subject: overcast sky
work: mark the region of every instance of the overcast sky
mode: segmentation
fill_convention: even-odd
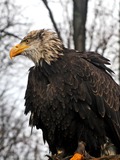
[[[21,6],[22,6],[23,9],[22,12],[24,16],[28,17],[30,22],[32,22],[32,28],[31,26],[30,30],[36,29],[47,28],[52,28],[52,26],[51,22],[49,18],[48,12],[43,3],[42,0],[15,0],[15,3]],[[61,22],[62,22],[63,16],[64,16],[62,11],[63,9],[63,8],[59,2],[60,2],[60,0],[50,0],[49,2],[50,7],[52,10],[54,14],[55,19],[58,23]],[[118,4],[119,0],[107,0],[103,0],[104,4],[104,6],[110,9],[113,7],[113,2],[115,1],[116,3],[116,5],[114,7],[116,8],[114,12],[114,15],[118,14],[118,10],[119,6]],[[88,16],[92,17],[93,7],[94,9],[95,0],[89,0],[89,3]],[[68,0],[70,1],[67,4],[69,12],[69,15],[72,16],[72,0]],[[67,0],[61,0],[62,4],[66,3]],[[98,2],[100,1],[95,1]]]
[[[15,3],[21,6],[22,6],[23,10],[23,13],[22,14],[26,17],[28,17],[30,22],[32,22],[32,26],[31,26],[30,30],[37,29],[48,28],[52,28],[52,24],[49,18],[48,12],[43,3],[41,0],[16,0]],[[58,4],[60,3],[52,3],[51,7],[54,11],[55,12],[57,13],[54,15],[57,21],[57,17],[59,20],[60,22],[60,18],[62,20],[61,12],[59,12],[59,10],[61,11],[61,5]]]

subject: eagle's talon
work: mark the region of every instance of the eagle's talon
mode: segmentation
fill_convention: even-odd
[[[76,153],[74,155],[70,160],[83,160],[84,158],[84,156],[82,154]]]
[[[84,143],[86,142],[81,141],[79,143],[78,141],[78,146],[76,152],[72,158],[69,160],[84,160],[82,159],[86,158],[89,159],[87,158],[92,158],[87,152],[85,149],[86,144]]]

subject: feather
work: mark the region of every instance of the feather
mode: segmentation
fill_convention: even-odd
[[[62,42],[55,33],[48,30],[37,30],[31,32],[24,38],[20,44],[25,43],[29,39],[26,50],[21,53],[31,59],[36,65],[29,70],[28,84],[25,95],[25,114],[31,113],[30,120],[30,124],[33,128],[35,125],[37,129],[42,129],[43,133],[43,139],[48,142],[49,147],[52,154],[57,154],[57,149],[62,148],[65,152],[66,155],[71,155],[75,152],[77,148],[78,142],[85,141],[87,151],[95,157],[94,153],[100,153],[100,148],[105,142],[107,137],[113,142],[120,154],[120,146],[119,148],[120,140],[120,86],[113,80],[112,75],[113,71],[106,66],[111,64],[108,59],[104,58],[103,56],[93,52],[82,52],[76,51],[72,49],[68,49],[64,47]]]

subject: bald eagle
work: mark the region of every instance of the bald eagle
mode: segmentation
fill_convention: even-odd
[[[46,140],[53,155],[58,155],[62,151],[62,157],[75,154],[71,160],[83,159],[79,156],[84,154],[79,154],[81,145],[78,145],[82,142],[85,143],[85,149],[91,156],[100,156],[102,150],[104,150],[107,143],[114,145],[116,149],[113,154],[120,153],[120,87],[113,79],[111,75],[112,71],[105,65],[110,65],[109,60],[99,54],[92,52],[81,52],[71,49],[65,48],[62,42],[58,37],[56,33],[49,30],[41,30],[32,31],[18,44],[11,49],[10,54],[10,58],[20,55],[27,57],[33,61],[35,65],[29,69],[28,83],[25,95],[25,114],[31,113],[29,122],[31,126],[36,126],[37,129],[42,129],[44,142]]]

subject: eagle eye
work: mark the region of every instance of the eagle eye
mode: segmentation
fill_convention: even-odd
[[[25,38],[27,39],[24,39],[20,42],[24,42],[28,44],[30,42],[30,38]]]
[[[29,41],[31,40],[27,38],[25,41],[27,43],[31,42]]]

